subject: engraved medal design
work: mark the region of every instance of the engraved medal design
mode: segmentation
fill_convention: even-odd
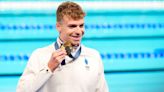
[[[68,56],[70,55],[73,49],[73,48],[70,41],[68,41],[64,43],[61,47],[61,49],[65,49]]]

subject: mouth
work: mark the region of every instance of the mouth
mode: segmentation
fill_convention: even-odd
[[[81,40],[81,36],[71,36],[71,38],[75,41],[80,41]]]

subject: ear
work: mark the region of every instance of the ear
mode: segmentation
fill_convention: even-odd
[[[60,33],[61,29],[61,25],[58,21],[56,24],[56,28],[59,33]]]

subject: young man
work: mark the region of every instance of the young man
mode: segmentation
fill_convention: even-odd
[[[56,27],[59,33],[59,37],[58,37],[56,42],[46,47],[35,50],[32,54],[29,60],[26,68],[18,83],[17,92],[108,92],[108,88],[104,77],[104,73],[102,61],[99,54],[96,50],[89,48],[86,47],[81,44],[81,40],[84,33],[84,18],[85,14],[82,9],[79,5],[73,2],[64,2],[58,7],[57,12],[57,20]],[[66,43],[70,44],[70,48],[73,48],[68,50],[66,46],[64,48],[63,44],[64,44]],[[71,51],[71,54],[69,54],[69,51]]]

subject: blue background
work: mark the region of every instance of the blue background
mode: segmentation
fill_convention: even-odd
[[[85,18],[85,34],[82,43],[87,46],[93,48],[97,49],[100,53],[104,64],[105,76],[109,87],[111,92],[164,92],[164,34],[164,10],[150,10],[152,9],[146,11],[142,10],[133,10],[129,11],[123,10],[116,10],[110,11],[106,10],[100,11],[87,10],[87,15]],[[35,11],[31,10],[31,13],[25,11],[21,11],[17,14],[7,10],[0,12],[0,88],[1,92],[14,92],[16,88],[18,80],[23,71],[25,67],[29,57],[33,51],[37,48],[45,46],[50,44],[55,41],[58,35],[57,31],[55,27],[56,17],[54,13],[47,14],[46,11],[38,11],[42,13],[34,13]],[[93,0],[93,2],[100,1],[98,0]],[[141,2],[145,0],[140,0]],[[154,0],[148,0],[153,1]]]

